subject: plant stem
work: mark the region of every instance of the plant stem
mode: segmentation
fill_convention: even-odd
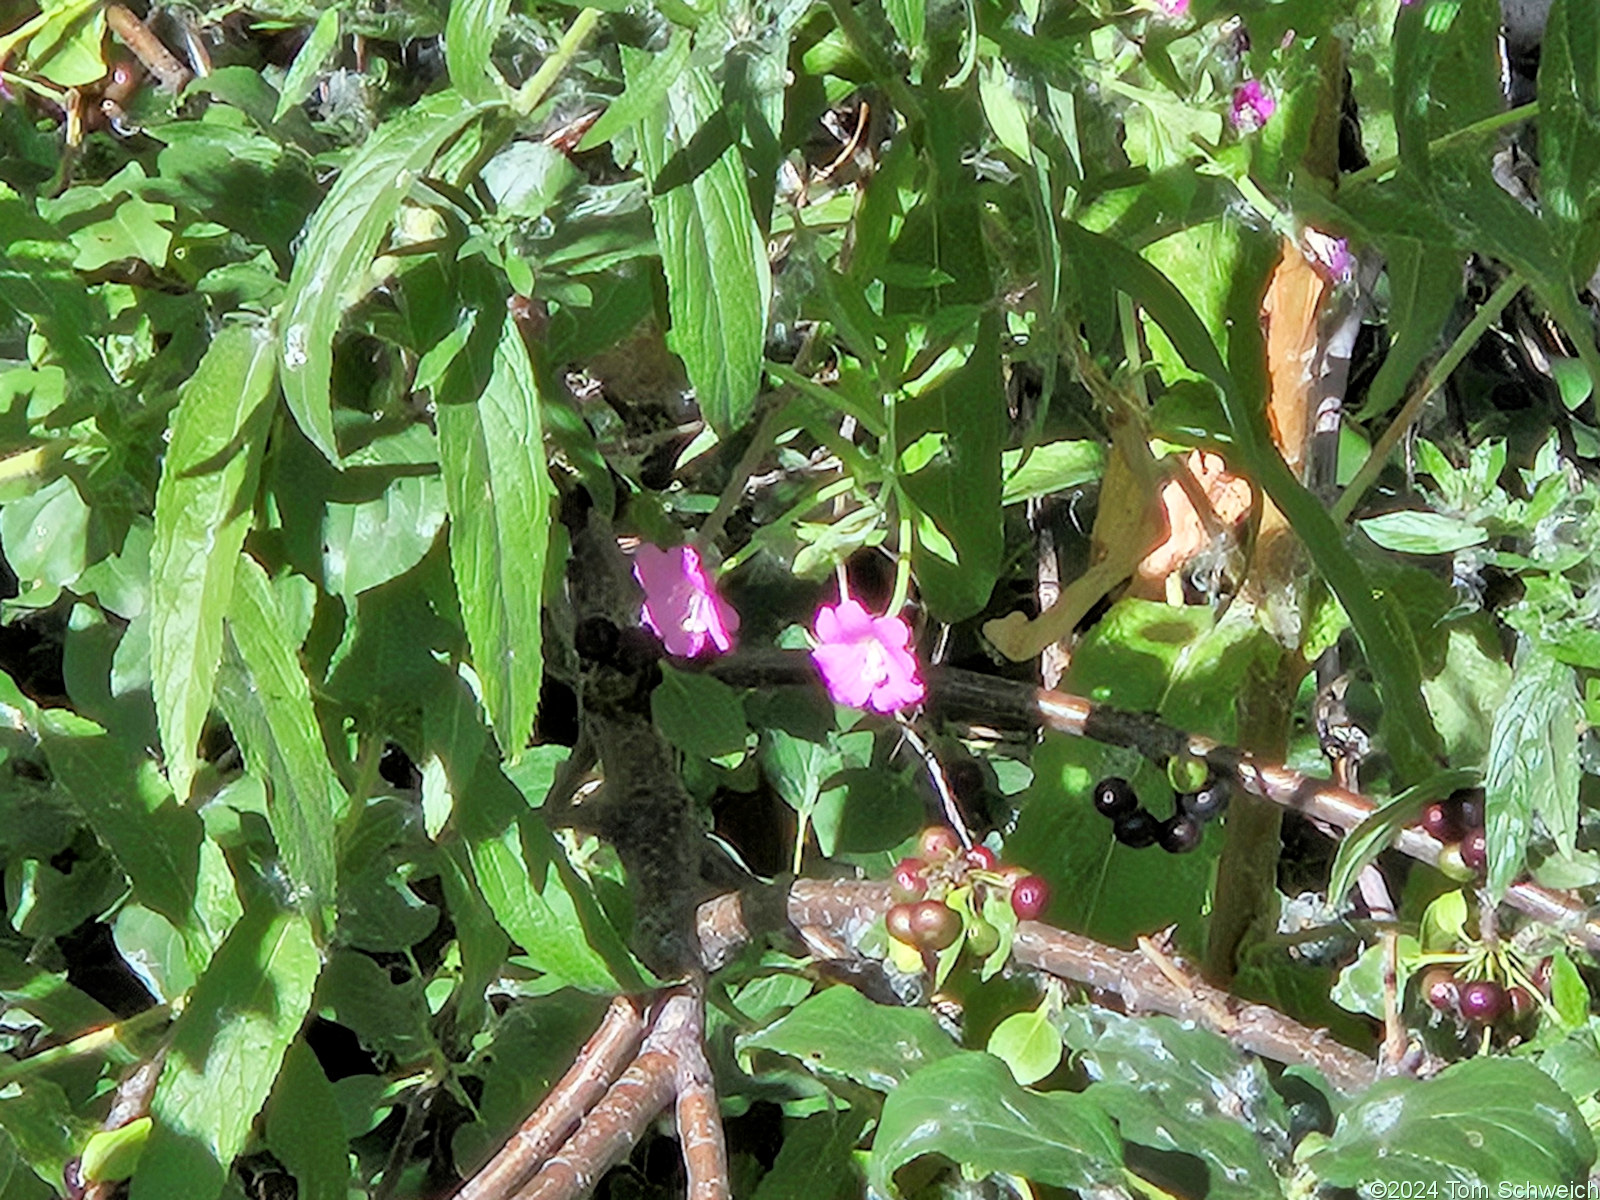
[[[790,405],[781,403],[770,409],[735,466],[732,475],[715,508],[693,539],[702,554],[713,550],[714,545],[728,519],[746,492],[751,476],[782,430],[782,423],[790,413]]]
[[[519,88],[512,105],[518,116],[527,116],[538,106],[561,73],[570,63],[585,40],[598,23],[601,13],[597,8],[584,8],[574,19],[563,36],[554,53],[542,63],[538,71]]]
[[[38,1070],[45,1069],[79,1057],[101,1053],[124,1043],[126,1038],[141,1032],[146,1028],[172,1018],[169,1006],[161,1005],[146,1010],[124,1020],[89,1031],[68,1042],[46,1049],[0,1068],[0,1089]]]
[[[1429,153],[1436,153],[1539,115],[1540,105],[1537,100],[1493,115],[1433,140],[1429,144]],[[1358,185],[1377,180],[1397,169],[1401,163],[1397,154],[1344,176],[1340,186]]]
[[[1420,415],[1423,405],[1438,390],[1525,284],[1521,276],[1514,272],[1505,279],[1428,373],[1423,382],[1408,398],[1396,418],[1379,438],[1349,486],[1333,506],[1330,514],[1337,525],[1346,521],[1374,482],[1402,437]]]
[[[887,615],[897,615],[905,606],[909,592],[913,535],[913,525],[909,515],[902,514],[899,524],[895,584],[887,611]],[[903,508],[906,502],[902,499],[899,504]]]

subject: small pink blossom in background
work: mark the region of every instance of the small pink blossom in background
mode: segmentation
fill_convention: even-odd
[[[1189,6],[1189,0],[1156,0],[1157,6],[1166,17],[1181,17],[1187,13]]]
[[[1346,239],[1324,234],[1314,229],[1308,228],[1303,231],[1302,238],[1308,258],[1336,282],[1346,282],[1352,276],[1353,258],[1349,251]]]
[[[1276,110],[1277,102],[1258,80],[1250,79],[1238,86],[1233,94],[1230,112],[1230,119],[1235,128],[1243,132],[1253,132],[1261,128]]]
[[[646,544],[640,546],[634,558],[634,576],[646,594],[641,621],[659,636],[669,655],[690,658],[700,655],[710,644],[719,654],[731,651],[740,622],[738,613],[718,595],[701,562],[698,552],[690,545],[665,549]]]
[[[858,601],[847,597],[837,606],[821,606],[816,617],[812,656],[835,703],[889,713],[923,700],[926,689],[918,673],[918,663],[909,648],[912,634],[906,622],[897,616],[872,617]]]

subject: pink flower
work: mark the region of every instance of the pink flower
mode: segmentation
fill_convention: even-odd
[[[1347,282],[1352,274],[1353,261],[1346,239],[1331,236],[1309,227],[1303,231],[1302,237],[1307,256],[1311,262],[1321,267],[1328,276],[1336,282]]]
[[[1250,79],[1238,86],[1233,94],[1230,112],[1230,119],[1235,128],[1243,132],[1253,132],[1261,128],[1276,110],[1277,102],[1258,80]]]
[[[1157,7],[1165,16],[1176,18],[1186,14],[1189,6],[1189,0],[1156,0]]]
[[[918,674],[918,663],[910,651],[911,631],[905,621],[896,616],[872,617],[858,601],[847,597],[838,606],[823,606],[818,611],[815,624],[816,645],[811,654],[834,702],[856,708],[869,708],[881,713],[893,712],[922,700],[926,689]]]
[[[634,575],[646,594],[641,618],[644,625],[656,633],[670,655],[693,658],[701,654],[709,642],[720,654],[731,650],[739,626],[739,614],[718,595],[693,546],[682,546],[664,550],[651,544],[640,545],[634,559]]]

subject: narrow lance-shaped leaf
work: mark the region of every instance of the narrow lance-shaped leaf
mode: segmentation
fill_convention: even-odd
[[[335,891],[335,839],[337,819],[348,802],[330,764],[312,703],[309,684],[298,658],[297,649],[283,634],[289,626],[264,571],[250,555],[237,556],[234,600],[227,624],[227,641],[218,690],[219,704],[252,772],[270,783],[266,811],[291,880],[308,893],[317,911],[332,904]]]
[[[1535,646],[1523,655],[1494,722],[1485,779],[1489,890],[1498,897],[1521,870],[1534,815],[1538,815],[1563,853],[1572,853],[1578,822],[1581,767],[1577,744],[1581,710],[1573,669]]]
[[[302,1039],[289,1049],[266,1110],[265,1130],[268,1146],[297,1179],[297,1200],[347,1200],[349,1179],[346,1136],[336,1094],[316,1055]]]
[[[356,152],[311,220],[303,247],[295,262],[283,305],[281,357],[285,398],[302,432],[332,461],[337,461],[331,406],[331,374],[334,339],[346,308],[359,298],[372,257],[410,187],[449,141],[486,110],[452,91],[424,98],[378,131]]]
[[[509,0],[452,0],[445,30],[445,55],[452,85],[467,98],[476,101],[492,100],[504,93],[504,84],[492,64],[491,55],[499,29],[505,20],[509,9]]]
[[[214,1200],[221,1193],[227,1170],[244,1147],[253,1122],[271,1090],[287,1048],[307,1015],[321,960],[307,920],[298,914],[264,908],[248,913],[231,932],[194,991],[173,1032],[173,1039],[150,1108],[156,1124],[132,1182],[131,1200],[164,1200],[179,1195],[195,1200]]]
[[[441,395],[437,413],[441,466],[450,514],[451,560],[474,666],[482,686],[482,697],[504,754],[514,762],[529,738],[537,710],[542,671],[541,598],[552,487],[545,464],[538,386],[528,353],[512,318],[502,315],[491,374],[480,398]],[[483,313],[479,321],[493,320],[493,314]]]
[[[157,490],[151,564],[150,632],[153,693],[170,780],[180,801],[187,798],[196,762],[197,743],[210,708],[236,563],[248,526],[265,431],[265,406],[275,378],[276,358],[269,328],[240,322],[226,325],[215,338],[196,371],[183,388]]]
[[[771,278],[764,240],[752,214],[743,163],[732,145],[688,183],[651,198],[650,205],[667,281],[671,328],[668,342],[683,361],[706,420],[723,437],[750,417],[760,384]],[[684,71],[667,91],[665,101],[639,125],[641,160],[649,177],[654,180],[673,157],[687,147],[720,106],[710,72],[702,67]],[[624,65],[630,88],[644,78],[649,55],[624,50]]]
[[[339,9],[331,6],[321,14],[307,39],[298,52],[285,78],[273,115],[274,122],[282,119],[284,115],[311,95],[323,66],[339,41]]]

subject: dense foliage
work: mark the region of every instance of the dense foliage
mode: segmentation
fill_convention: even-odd
[[[0,1197],[435,1197],[475,1174],[565,1072],[618,993],[648,996],[697,969],[695,905],[729,889],[873,878],[894,890],[837,928],[765,928],[712,964],[702,1021],[728,1143],[719,1183],[740,1197],[1511,1195],[1589,1179],[1600,1112],[1595,820],[1600,712],[1600,343],[1600,11],[1588,0],[1522,5],[1506,30],[1498,0],[609,0],[593,9],[493,0],[273,0],[154,8],[54,0],[0,6],[0,873]],[[680,1195],[686,1169],[667,1130],[651,1133],[602,1186],[610,1195]],[[1135,952],[1178,984],[1153,1006],[1123,977],[1054,969],[1039,944]],[[1313,784],[1274,789],[1261,764],[1282,764],[1372,802],[1304,817]],[[1316,1068],[1319,1027],[1371,1060],[1359,1087]],[[1180,753],[1158,720],[1215,741],[1214,754]],[[1277,1019],[1276,1062],[1249,1032]]]

